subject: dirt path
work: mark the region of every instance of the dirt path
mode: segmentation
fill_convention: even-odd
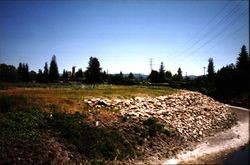
[[[239,119],[238,124],[229,129],[223,132],[218,133],[211,137],[207,137],[194,148],[194,150],[190,151],[186,151],[182,152],[176,156],[174,158],[162,161],[161,164],[196,164],[217,163],[218,165],[218,162],[213,162],[216,160],[220,157],[232,152],[236,150],[240,147],[249,143],[249,115],[250,111],[246,109],[232,106],[229,106],[230,110],[236,113]]]

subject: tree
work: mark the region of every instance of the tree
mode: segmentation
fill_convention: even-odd
[[[181,81],[183,77],[182,76],[182,71],[180,67],[179,66],[177,73],[178,76]]]
[[[148,77],[148,79],[149,79],[151,83],[158,83],[159,81],[159,73],[156,71],[154,70],[153,69]]]
[[[57,67],[56,57],[57,56],[53,55],[51,60],[49,72],[49,81],[53,83],[57,82],[59,80],[58,65]]]
[[[215,74],[214,67],[213,58],[209,58],[208,61],[208,70],[207,68],[208,75],[207,75],[209,80],[211,81],[213,78]]]
[[[229,97],[234,95],[238,95],[240,91],[241,86],[239,80],[238,81],[239,75],[233,64],[231,64],[225,67],[222,67],[217,73],[214,79],[215,88],[216,88],[218,98],[219,97]]]
[[[32,71],[29,72],[29,77],[30,81],[35,81],[37,76],[37,73],[36,72],[32,70]]]
[[[29,81],[29,69],[28,64],[23,63],[19,63],[18,70],[17,70],[19,75],[20,75],[21,82],[22,81],[27,82]]]
[[[44,81],[43,79],[44,77],[44,76],[41,69],[39,69],[38,72],[36,79],[36,82],[41,83],[45,82]]]
[[[101,75],[101,71],[100,64],[97,58],[95,57],[90,57],[89,63],[89,67],[88,65],[86,72],[85,70],[86,83],[93,84],[97,84],[102,82]]]
[[[49,81],[49,75],[48,64],[46,61],[45,63],[43,75],[42,82],[44,83],[48,83]]]
[[[106,83],[110,80],[108,80],[109,78],[109,76],[106,71],[105,71],[101,73],[103,82],[107,82]]]
[[[166,78],[168,81],[171,80],[172,77],[172,73],[170,71],[166,71],[165,75],[166,73]]]
[[[3,82],[17,82],[19,78],[19,76],[15,67],[11,65],[1,64],[0,65],[0,81]]]
[[[75,78],[79,79],[83,78],[83,72],[81,68],[79,69],[78,70],[75,74]]]
[[[75,68],[77,67],[73,66],[72,69],[71,75],[71,79],[74,79],[76,75],[75,76],[76,72],[75,74]]]
[[[161,62],[159,70],[159,82],[162,83],[166,81],[166,78],[164,66],[163,62]]]
[[[248,62],[249,64],[248,59],[249,61],[248,53],[246,49],[246,47],[244,44],[241,49],[241,53],[240,51],[238,58],[237,59],[236,66],[238,70],[242,71],[246,71],[248,67]]]
[[[135,78],[132,72],[130,72],[128,76],[128,78],[132,80],[135,79]]]
[[[62,77],[63,79],[67,79],[68,78],[68,74],[66,70],[64,68],[63,71]]]

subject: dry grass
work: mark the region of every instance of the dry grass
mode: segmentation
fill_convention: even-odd
[[[129,98],[139,96],[153,96],[168,95],[179,91],[168,87],[159,87],[137,86],[119,86],[103,85],[101,86],[93,87],[89,86],[85,86],[81,88],[39,88],[35,87],[31,88],[21,87],[16,87],[5,89],[0,89],[0,95],[7,96],[17,96],[26,97],[27,101],[19,103],[18,107],[23,105],[21,104],[27,104],[22,106],[38,105],[44,110],[50,109],[54,107],[59,108],[68,112],[71,112],[87,110],[88,108],[83,101],[84,99],[93,98]]]

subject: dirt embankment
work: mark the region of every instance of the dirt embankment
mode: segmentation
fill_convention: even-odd
[[[136,121],[138,125],[148,118],[153,117],[160,121],[165,127],[170,129],[174,134],[175,136],[165,139],[160,136],[155,137],[154,141],[152,143],[152,139],[146,138],[143,140],[147,143],[137,148],[142,151],[143,157],[141,161],[140,158],[131,159],[130,163],[160,163],[160,160],[166,158],[170,158],[184,150],[193,148],[197,143],[206,137],[212,136],[218,132],[225,130],[236,124],[237,119],[235,113],[231,112],[226,105],[218,102],[209,97],[197,92],[183,91],[179,93],[167,96],[153,97],[137,97],[129,99],[115,99],[111,100],[107,99],[89,99],[85,101],[89,106],[98,109],[115,109],[120,111],[120,115],[129,119],[128,120],[129,124],[120,123],[115,125],[122,129],[124,129],[131,134],[136,133],[132,129],[130,125]],[[149,145],[148,141],[153,145]]]

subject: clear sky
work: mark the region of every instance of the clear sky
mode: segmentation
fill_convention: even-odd
[[[0,0],[0,62],[17,66],[19,62],[28,63],[31,70],[43,69],[45,61],[49,63],[53,54],[57,56],[57,61],[60,73],[62,73],[63,69],[70,70],[72,66],[86,70],[90,56],[94,56],[98,58],[102,68],[110,73],[128,72],[150,74],[149,58],[153,58],[153,69],[158,70],[161,60],[164,64],[166,70],[170,70],[173,74],[177,72],[178,67],[182,67],[183,75],[199,75],[203,74],[203,67],[207,66],[209,57],[214,58],[215,71],[226,65],[235,62],[241,47],[244,43],[249,49],[249,1],[208,0],[106,0],[84,0],[78,1],[74,0],[18,1],[6,1]]]

